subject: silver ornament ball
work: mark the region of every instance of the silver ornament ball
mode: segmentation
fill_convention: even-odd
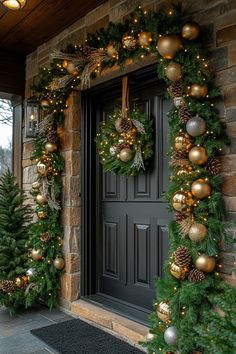
[[[181,107],[184,103],[183,97],[179,96],[180,97],[174,97],[173,99],[174,105],[176,108],[180,108],[180,105]]]
[[[186,129],[189,135],[194,136],[192,137],[197,137],[203,135],[206,131],[206,123],[204,119],[200,117],[196,116],[188,120],[187,124],[186,125]]]
[[[30,268],[26,271],[26,275],[30,277],[34,275],[35,273],[35,268]]]
[[[165,331],[164,334],[164,338],[165,342],[169,345],[175,345],[177,340],[177,328],[174,326],[170,326],[172,327],[168,327]]]

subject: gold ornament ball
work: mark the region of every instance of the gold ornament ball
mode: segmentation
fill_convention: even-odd
[[[203,254],[196,259],[196,260],[195,264],[196,268],[206,273],[208,273],[212,272],[215,268],[216,264],[216,261],[214,257]]]
[[[47,168],[46,164],[42,163],[44,162],[39,161],[37,164],[36,169],[37,167],[37,171],[40,175],[45,176],[47,173]]]
[[[132,153],[131,149],[127,148],[123,148],[120,152],[119,155],[119,159],[123,162],[129,162],[132,158]]]
[[[45,148],[47,152],[52,153],[56,151],[57,149],[57,145],[54,143],[48,142],[45,144]]]
[[[208,231],[206,226],[202,224],[196,223],[194,223],[190,228],[188,235],[190,239],[194,242],[200,242],[206,238]]]
[[[46,99],[42,99],[40,103],[41,106],[43,110],[45,110],[49,108],[50,104],[50,102]]]
[[[38,181],[36,181],[32,183],[32,188],[35,190],[39,189],[41,187],[41,183]]]
[[[17,287],[22,287],[24,284],[24,280],[22,278],[18,277],[15,279],[15,283]]]
[[[184,166],[180,166],[180,167],[177,171],[176,175],[179,177],[189,175],[193,173],[193,169],[192,166],[188,165],[182,165]]]
[[[177,51],[181,49],[182,48],[182,44],[181,41],[178,36],[174,35],[167,35],[169,34],[161,36],[158,40],[157,47],[157,49],[158,51],[161,56],[167,59],[173,59]]]
[[[170,272],[176,279],[183,280],[186,278],[189,272],[189,268],[187,267],[182,267],[173,262],[174,263],[171,263],[169,268]]]
[[[146,48],[149,47],[149,46],[152,41],[152,36],[151,32],[148,32],[144,31],[139,34],[138,41],[140,45],[142,48]]]
[[[155,337],[156,336],[152,333],[148,332],[148,334],[146,336],[146,341],[149,342],[153,341]]]
[[[181,65],[175,62],[171,62],[166,68],[166,69],[165,73],[168,79],[172,81],[179,81],[182,76],[182,72]]]
[[[194,146],[189,152],[189,159],[193,164],[201,166],[202,165],[206,164],[208,157],[205,148],[201,146]]]
[[[47,199],[46,196],[39,194],[36,196],[36,202],[41,205],[43,205],[47,203]]]
[[[37,214],[38,218],[41,220],[43,220],[47,218],[48,217],[47,212],[43,211],[39,211]]]
[[[64,260],[63,258],[57,257],[58,258],[54,259],[53,264],[56,269],[61,270],[63,269],[65,265]]]
[[[117,58],[118,56],[118,52],[116,48],[115,48],[113,44],[109,44],[106,48],[106,51],[108,55],[109,56],[113,58]]]
[[[207,197],[211,194],[211,188],[210,184],[203,179],[200,178],[193,182],[191,186],[191,191],[194,197],[201,200]]]
[[[159,319],[164,322],[169,323],[171,322],[171,313],[168,301],[162,301],[157,305],[156,309],[156,313]]]
[[[42,259],[42,250],[40,249],[33,249],[31,252],[31,258],[35,261],[41,261]]]
[[[68,61],[66,68],[67,72],[71,75],[73,76],[77,76],[79,72],[78,71],[75,65],[73,64],[75,63],[69,62]]]
[[[199,99],[203,98],[207,95],[208,91],[208,87],[206,85],[192,84],[190,87],[189,91],[189,95],[193,98]]]
[[[180,131],[175,138],[174,143],[174,149],[177,151],[185,152],[188,153],[192,147],[193,146],[192,139],[188,133],[181,131]]]
[[[200,32],[200,27],[197,23],[193,22],[188,22],[184,24],[182,28],[182,37],[185,39],[189,40],[193,40],[197,38],[199,36]]]
[[[124,49],[134,49],[136,45],[136,40],[133,36],[129,34],[125,34],[122,39],[122,44]]]
[[[187,213],[191,212],[194,202],[192,194],[190,191],[182,191],[180,190],[175,193],[172,200],[172,205],[175,210],[179,212],[186,213]]]

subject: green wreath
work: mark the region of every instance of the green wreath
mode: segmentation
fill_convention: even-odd
[[[101,122],[101,128],[95,139],[101,162],[105,171],[109,171],[118,174],[134,176],[141,170],[145,170],[148,165],[148,161],[153,154],[153,142],[152,138],[153,132],[152,123],[145,114],[140,112],[141,111],[135,108],[126,115],[123,115],[121,110],[116,110],[110,115],[108,120]]]

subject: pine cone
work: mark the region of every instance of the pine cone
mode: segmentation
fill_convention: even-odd
[[[16,286],[15,285],[14,281],[10,280],[4,280],[0,282],[0,291],[4,293],[10,293],[14,291]]]
[[[191,255],[188,249],[185,246],[181,246],[177,248],[177,249],[174,253],[175,263],[181,267],[188,267],[190,265],[191,261]]]
[[[205,279],[205,275],[202,271],[195,268],[191,270],[188,276],[188,280],[193,283],[200,282]]]
[[[180,160],[185,159],[187,155],[188,155],[186,151],[173,151],[172,155],[171,156],[172,159],[176,160]]]
[[[169,88],[168,87],[169,93],[172,95],[170,96],[177,97],[181,97],[183,93],[183,90],[182,81],[180,80],[173,82]]]
[[[176,222],[180,224],[186,217],[185,215],[180,212],[176,212],[175,214],[175,218]]]
[[[41,241],[46,243],[47,242],[51,239],[51,237],[49,233],[50,232],[43,232],[45,233],[41,234],[40,239]]]
[[[51,128],[48,132],[47,137],[47,141],[51,143],[56,144],[58,143],[58,138],[56,130],[51,130]]]
[[[216,175],[220,173],[221,169],[221,165],[219,159],[213,157],[209,157],[211,158],[208,158],[206,167],[208,172],[213,175]]]
[[[179,120],[180,118],[181,123],[186,124],[191,117],[192,119],[192,115],[186,106],[182,106],[181,108],[180,106],[179,113]]]
[[[129,144],[125,143],[121,143],[117,145],[116,148],[116,152],[118,155],[120,151],[125,148],[130,148]]]
[[[122,133],[126,133],[131,129],[132,125],[132,124],[131,120],[126,118],[122,118],[120,122],[120,130]]]

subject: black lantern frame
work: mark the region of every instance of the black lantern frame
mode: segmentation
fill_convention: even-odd
[[[28,138],[35,138],[37,137],[38,129],[38,125],[40,121],[41,115],[41,111],[40,104],[39,100],[35,97],[31,97],[25,101],[25,137]]]

